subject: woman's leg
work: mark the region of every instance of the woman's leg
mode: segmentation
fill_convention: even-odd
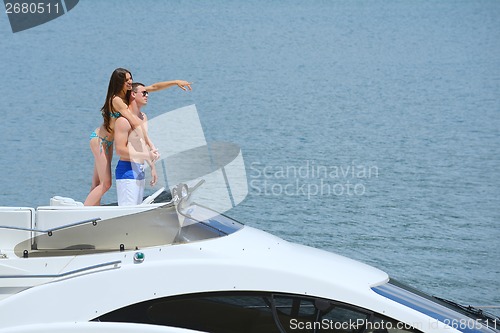
[[[91,149],[95,159],[95,171],[93,179],[93,187],[95,185],[85,200],[84,205],[89,206],[95,206],[100,205],[101,197],[108,191],[111,186],[111,170],[112,150],[112,146],[103,145],[103,144],[100,138],[93,138],[90,143]]]
[[[97,170],[97,168],[95,160],[94,160],[94,164],[93,173],[92,182],[90,191],[92,191],[99,183],[99,178]],[[95,157],[93,158],[95,159]]]

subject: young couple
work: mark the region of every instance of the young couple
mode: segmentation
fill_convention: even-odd
[[[150,165],[152,176],[151,185],[155,185],[157,178],[154,163],[159,157],[159,153],[150,139],[147,132],[147,116],[141,112],[141,107],[147,104],[148,93],[162,90],[176,85],[183,90],[191,90],[191,83],[181,80],[159,82],[148,86],[138,83],[133,83],[132,74],[127,69],[117,68],[111,75],[105,102],[101,110],[103,124],[90,135],[90,147],[95,158],[91,190],[83,205],[100,205],[102,196],[108,191],[112,184],[111,175],[111,162],[113,154],[113,144],[120,158],[115,171],[117,182],[118,205],[132,205],[141,203],[144,189],[144,160]]]

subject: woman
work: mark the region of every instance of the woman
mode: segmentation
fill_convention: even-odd
[[[84,203],[86,206],[96,205],[100,205],[102,196],[108,191],[112,184],[111,175],[111,162],[113,154],[113,142],[114,134],[113,132],[116,118],[123,116],[129,121],[133,128],[141,127],[142,122],[139,118],[132,114],[128,107],[128,100],[133,81],[132,74],[127,70],[123,68],[118,68],[112,73],[109,84],[106,99],[101,111],[103,118],[103,124],[93,132],[90,137],[90,147],[95,158],[91,190]],[[180,80],[170,81],[159,82],[146,87],[147,92],[152,92],[162,90],[176,85],[184,90],[192,90],[189,82]],[[145,132],[145,140],[150,149],[150,154],[153,160],[156,160],[159,156],[158,152]]]

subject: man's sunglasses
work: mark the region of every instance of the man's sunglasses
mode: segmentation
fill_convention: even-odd
[[[142,91],[142,95],[143,97],[148,96],[149,92],[147,91]],[[138,93],[137,91],[136,93]]]

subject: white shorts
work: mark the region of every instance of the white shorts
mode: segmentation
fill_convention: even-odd
[[[145,186],[145,179],[144,166],[145,165],[133,162],[119,160],[116,167],[115,172],[117,190],[118,204],[119,206],[132,205],[137,205],[142,203]]]
[[[132,179],[121,179],[116,181],[118,204],[119,206],[136,205],[143,203],[143,197],[145,186],[145,179],[140,180]]]

